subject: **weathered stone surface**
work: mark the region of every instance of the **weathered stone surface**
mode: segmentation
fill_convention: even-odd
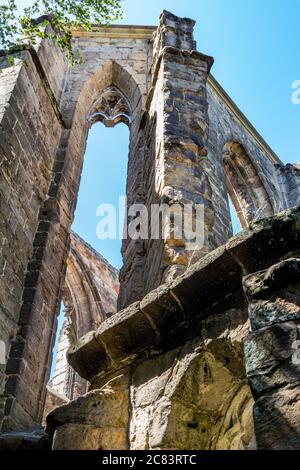
[[[48,384],[47,387],[47,393],[44,410],[43,420],[43,424],[45,424],[47,415],[54,409],[58,407],[59,406],[66,404],[68,401],[65,396],[61,395]]]
[[[276,388],[284,386],[290,383],[300,382],[300,364],[295,363],[294,358],[295,349],[295,344],[300,334],[300,324],[296,324],[292,322],[278,323],[269,328],[265,328],[249,336],[245,340],[245,355],[247,375],[254,394],[257,397]]]
[[[118,272],[95,250],[72,231],[71,236],[70,252],[68,257],[63,297],[66,318],[64,322],[60,333],[54,374],[47,387],[47,394],[44,413],[44,418],[55,407],[86,393],[88,386],[87,382],[72,369],[67,360],[67,350],[74,345],[77,339],[99,326],[104,319],[116,312],[117,306],[117,297],[119,289]]]
[[[47,418],[47,431],[52,435],[54,426],[61,425],[66,421],[78,424],[84,423],[90,425],[95,425],[100,427],[109,426],[123,428],[128,421],[128,379],[126,375],[121,375],[112,380],[107,382],[105,386],[100,389],[91,391],[84,396],[80,397],[75,400],[52,411]]]
[[[300,392],[299,383],[294,387],[287,387],[280,390],[273,394],[271,393],[263,397],[259,398],[254,409],[255,432],[258,446],[260,449],[275,450],[299,450],[300,422]]]
[[[266,271],[259,272],[244,278],[243,283],[245,288],[245,292],[250,301],[251,300],[269,298],[273,294],[286,288],[287,286],[295,284],[296,285],[300,283],[300,259],[294,258],[286,259],[275,265]]]
[[[92,391],[68,404],[54,410],[47,416],[47,431],[51,437],[54,433],[53,449],[74,449],[97,450],[102,449],[104,450],[115,449],[119,450],[128,448],[129,405],[129,401],[128,382],[126,377],[120,377],[119,379],[111,382],[101,389]]]
[[[117,313],[103,323],[95,333],[95,337],[98,342],[103,345],[110,361],[114,364],[115,362],[124,358],[131,354],[135,354],[135,351],[149,347],[155,343],[156,333],[148,319],[142,312],[139,307],[139,303],[137,303],[132,305],[125,310]]]
[[[53,439],[53,450],[125,450],[128,448],[127,439],[127,434],[124,430],[116,429],[110,426],[103,428],[99,428],[90,425],[74,424],[65,424],[56,429]]]
[[[184,275],[167,285],[162,286],[138,303],[106,320],[100,327],[96,333],[97,342],[104,346],[106,353],[102,356],[98,355],[99,371],[109,365],[110,355],[113,362],[129,356],[134,357],[146,350],[157,349],[167,349],[186,340],[196,337],[200,333],[201,327],[201,320],[217,313],[222,314],[226,308],[231,308],[246,305],[242,290],[242,271],[256,271],[272,262],[277,261],[284,255],[284,245],[281,241],[283,237],[290,237],[290,243],[286,250],[294,249],[297,253],[300,239],[298,228],[299,209],[294,209],[273,218],[254,223],[249,228],[230,240],[225,247],[221,247],[200,260],[188,269]],[[92,367],[93,374],[96,374],[95,360],[91,357],[88,361],[89,349],[95,343],[95,351],[102,349],[93,341],[89,342],[88,338],[82,338],[78,354],[84,358],[85,366],[77,354],[76,347],[71,353],[73,366],[76,371],[80,367]],[[264,246],[264,250],[259,258],[254,255],[256,246]],[[274,250],[275,246],[281,246],[281,250]],[[114,341],[118,335],[119,341]],[[142,330],[142,334],[136,333]],[[103,361],[101,366],[101,356]]]
[[[149,361],[160,374],[148,385],[139,379],[145,398],[159,391],[157,408],[150,404],[138,406],[133,432],[138,446],[169,447],[240,448],[248,445],[250,437],[250,394],[239,366],[242,356],[239,345],[249,325],[242,315],[247,302],[253,332],[245,342],[248,374],[253,388],[260,401],[272,392],[288,422],[298,419],[288,415],[285,401],[278,400],[284,390],[295,385],[298,368],[290,364],[291,340],[298,341],[299,279],[299,165],[283,165],[210,74],[213,59],[197,51],[193,35],[194,21],[163,11],[158,27],[93,27],[90,31],[74,30],[72,41],[85,60],[73,68],[68,68],[64,56],[51,41],[40,41],[34,49],[23,50],[13,67],[0,53],[1,78],[0,98],[0,324],[8,360],[5,370],[0,369],[0,409],[1,429],[6,431],[31,427],[42,418],[60,301],[64,297],[69,308],[75,302],[77,309],[75,331],[69,353],[69,361],[83,378],[92,381],[93,394],[128,366],[130,378]],[[126,193],[128,205],[142,202],[147,208],[163,203],[169,207],[201,204],[204,212],[203,242],[190,248],[188,237],[193,231],[193,222],[179,239],[174,239],[176,224],[166,219],[163,224],[169,233],[154,239],[124,239],[122,250],[124,266],[120,274],[121,287],[116,316],[105,319],[116,296],[116,273],[109,269],[102,278],[103,263],[82,240],[75,240],[76,250],[69,256],[72,237],[70,230],[75,210],[88,131],[95,118],[109,125],[125,122],[131,129]],[[102,415],[91,409],[94,394],[53,413],[52,432],[56,426],[55,448],[64,447],[60,440],[89,448],[107,447],[110,439],[105,418],[111,394],[103,389],[101,393]],[[245,231],[229,241],[232,231],[228,201],[229,192]],[[129,420],[118,428],[111,444],[122,449],[129,433]],[[112,388],[117,410],[129,394],[129,384],[122,390]],[[213,380],[207,384],[202,361],[211,367]],[[222,404],[216,396],[214,406],[210,399],[220,387],[224,393]],[[269,356],[270,340],[275,344],[276,362]],[[190,346],[198,340],[199,352]],[[255,275],[245,280],[243,291],[242,276]],[[172,371],[166,383],[165,370]],[[191,383],[195,377],[196,397]],[[260,360],[270,364],[269,371]],[[80,425],[84,439],[80,442]],[[72,284],[78,288],[69,293]],[[261,413],[260,426],[265,427]],[[183,437],[179,443],[178,429]]]
[[[64,304],[66,309],[68,317],[74,328],[77,339],[81,337],[86,333],[97,328],[107,317],[117,311],[117,300],[119,289],[118,271],[94,249],[80,237],[72,231],[69,256],[67,260],[67,265],[63,297]]]

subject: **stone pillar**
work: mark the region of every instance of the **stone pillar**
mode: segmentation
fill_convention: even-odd
[[[210,244],[209,240],[210,232],[213,222],[213,208],[211,202],[211,187],[203,163],[207,156],[206,146],[208,134],[208,109],[206,89],[208,75],[214,59],[196,51],[196,46],[193,36],[194,21],[186,18],[181,18],[164,11],[160,18],[160,24],[154,38],[154,51],[152,71],[152,84],[147,103],[149,122],[156,122],[155,131],[151,143],[156,158],[148,158],[154,164],[154,188],[146,187],[148,207],[154,203],[167,205],[173,210],[175,206],[183,208],[184,204],[191,205],[194,218],[195,204],[203,205],[205,220],[204,241],[202,245],[192,249],[188,247],[186,233],[179,239],[174,239],[173,234],[176,230],[176,222],[163,221],[164,225],[170,223],[170,229],[159,248],[161,254],[159,267],[152,261],[157,258],[158,245],[151,240],[146,243],[147,257],[145,275],[145,294],[158,285],[182,273],[190,262],[196,251],[200,257],[208,252]],[[150,124],[148,131],[152,132]],[[188,226],[188,232],[193,228]]]
[[[300,449],[300,312],[300,258],[293,258],[282,261],[266,270],[245,277],[243,281],[245,291],[250,303],[249,310],[252,332],[244,341],[244,346],[247,374],[255,400],[254,411],[254,419],[255,431],[258,449],[291,450]]]

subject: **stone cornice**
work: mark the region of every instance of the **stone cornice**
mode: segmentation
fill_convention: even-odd
[[[218,82],[212,75],[209,75],[208,80],[208,84],[211,88],[218,96],[237,120],[245,129],[252,136],[269,159],[273,162],[279,164],[283,164],[279,158],[276,154],[270,147],[263,138],[246,117]]]
[[[146,39],[151,40],[153,34],[157,29],[157,27],[153,26],[112,25],[110,26],[92,26],[92,30],[87,30],[83,28],[74,28],[72,31],[72,36],[75,38],[100,38],[123,39]]]

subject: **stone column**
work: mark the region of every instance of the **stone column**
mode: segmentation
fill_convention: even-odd
[[[163,239],[160,268],[160,278],[157,285],[181,274],[190,262],[196,251],[202,256],[209,251],[209,235],[213,221],[213,210],[211,202],[211,187],[203,163],[207,156],[206,146],[208,134],[208,108],[206,90],[207,78],[214,59],[196,51],[196,45],[193,36],[194,21],[186,18],[179,18],[164,10],[160,18],[160,25],[154,38],[154,52],[152,72],[152,86],[148,100],[148,111],[150,120],[156,118],[156,127],[154,136],[156,157],[153,164],[155,168],[153,197],[148,199],[148,204],[155,203],[168,205],[171,209],[176,206],[181,208],[185,204],[191,205],[193,217],[195,216],[195,204],[204,206],[205,224],[203,245],[195,247],[191,250],[188,246],[188,240],[185,233],[178,239],[172,239],[178,222],[170,222],[170,231],[171,237]],[[145,281],[146,291],[157,286],[152,281],[151,276],[159,277],[157,265],[153,274],[151,263],[148,262]],[[157,246],[149,241],[147,248],[147,258],[151,260],[157,258]],[[188,232],[193,228],[186,226]],[[150,195],[152,188],[147,188]]]
[[[293,258],[282,261],[266,270],[245,277],[243,281],[245,291],[250,303],[249,310],[252,332],[244,341],[244,346],[247,374],[252,390],[255,401],[254,410],[254,419],[255,431],[258,449],[291,450],[300,449],[300,303],[300,258]]]

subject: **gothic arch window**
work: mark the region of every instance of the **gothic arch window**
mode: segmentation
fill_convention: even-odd
[[[129,133],[135,132],[135,121],[138,122],[137,115],[141,102],[140,93],[137,86],[126,70],[116,63],[111,61],[104,66],[92,77],[83,86],[73,118],[71,138],[80,145],[69,146],[70,150],[67,157],[70,161],[76,159],[85,172],[84,158],[89,158],[89,166],[93,165],[101,184],[101,177],[108,178],[109,168],[104,169],[100,161],[108,157],[101,150],[99,155],[87,155],[89,132],[92,126],[97,125],[92,131],[100,132],[99,141],[104,138],[97,124],[101,123],[108,128],[112,128],[120,124],[125,124],[129,129]],[[90,331],[95,330],[108,315],[117,310],[116,303],[119,285],[117,272],[112,272],[100,255],[93,260],[93,267],[88,263],[94,249],[90,246],[86,247],[87,243],[75,234],[71,232],[71,245],[67,262],[65,282],[62,295],[65,317],[59,336],[62,340],[58,345],[64,341],[70,343],[74,342]],[[64,361],[61,368],[56,359],[54,373],[58,375],[56,382],[62,381],[60,388],[67,399],[72,399],[86,392],[86,381],[82,380]],[[99,296],[102,264],[107,271],[104,283],[107,283],[106,289]],[[79,187],[78,183],[75,204],[78,194],[80,201]],[[128,152],[125,150],[126,166]],[[68,348],[63,351],[64,357]],[[96,203],[102,202],[97,199]]]
[[[234,206],[237,215],[243,228],[249,225],[252,221],[272,216],[273,212],[269,197],[262,181],[254,165],[244,147],[238,142],[231,141],[225,144],[223,151],[223,159],[227,185],[229,196]]]

